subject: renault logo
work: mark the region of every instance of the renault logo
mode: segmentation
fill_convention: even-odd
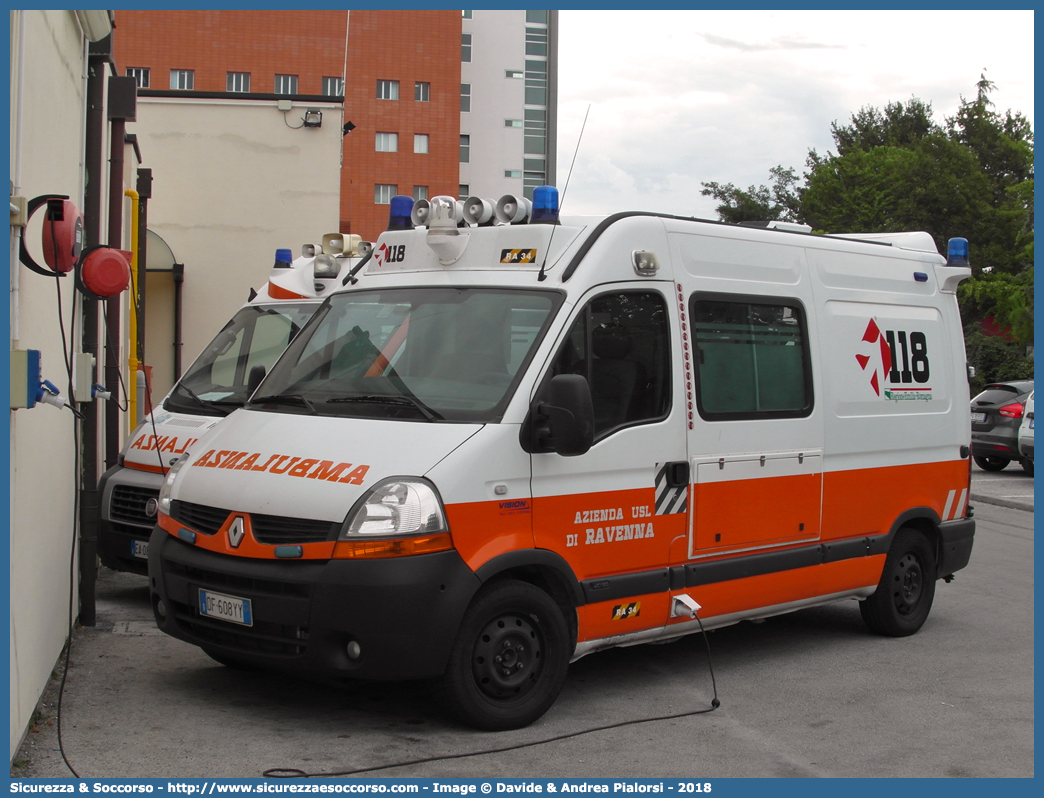
[[[243,539],[245,532],[244,520],[242,516],[237,516],[228,529],[227,535],[229,543],[232,548],[238,548]]]

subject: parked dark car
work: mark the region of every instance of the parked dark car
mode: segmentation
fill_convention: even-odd
[[[989,383],[983,391],[971,401],[972,426],[971,445],[972,456],[979,467],[988,471],[1000,471],[1013,461],[1019,461],[1028,473],[1033,474],[1033,463],[1020,455],[1018,449],[1018,432],[1024,415],[1026,402],[1035,385],[1032,380]]]

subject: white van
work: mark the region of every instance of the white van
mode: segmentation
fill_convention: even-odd
[[[155,523],[157,501],[164,473],[202,434],[244,402],[327,294],[340,285],[338,279],[360,261],[359,247],[368,252],[368,246],[355,237],[325,235],[326,252],[321,244],[305,244],[300,257],[293,261],[291,249],[278,249],[270,278],[226,324],[154,410],[148,414],[127,439],[116,464],[103,474],[99,482],[100,505],[98,553],[103,564],[116,570],[147,574],[148,539]]]
[[[159,628],[225,662],[366,679],[440,678],[449,704],[465,722],[484,729],[518,728],[540,717],[560,692],[570,661],[604,648],[666,639],[841,599],[857,599],[869,629],[892,636],[912,635],[926,621],[937,582],[967,565],[975,531],[969,508],[969,398],[956,288],[970,272],[963,238],[942,258],[927,233],[821,236],[794,225],[760,229],[643,212],[558,220],[556,190],[541,186],[532,203],[507,196],[496,205],[476,198],[398,204],[351,291],[330,295],[246,404],[209,432],[167,474],[148,554],[152,603]]]

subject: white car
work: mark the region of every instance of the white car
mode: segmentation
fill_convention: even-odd
[[[1034,426],[1034,395],[1032,391],[1026,402],[1024,417],[1018,432],[1018,451],[1023,458],[1023,467],[1031,476],[1033,472]]]

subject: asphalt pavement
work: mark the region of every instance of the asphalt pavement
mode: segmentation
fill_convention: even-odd
[[[977,535],[971,562],[950,585],[939,582],[931,616],[919,634],[894,640],[867,633],[854,600],[712,631],[708,637],[721,708],[711,713],[631,725],[520,749],[388,768],[369,775],[407,777],[817,777],[1033,777],[1033,516],[1027,512],[981,501],[976,505]],[[572,664],[561,698],[541,720],[523,730],[493,734],[465,729],[444,717],[429,683],[325,685],[223,667],[194,647],[160,634],[152,623],[145,578],[103,569],[98,582],[97,626],[76,631],[62,707],[62,741],[70,763],[83,777],[259,777],[268,768],[296,768],[317,773],[388,765],[532,743],[608,724],[706,709],[713,696],[705,641],[696,635],[668,645],[645,645],[594,654]],[[15,759],[12,777],[72,777],[58,750],[55,680],[42,702],[37,722]],[[1026,484],[1013,470],[1009,485]],[[1014,496],[1023,487],[1003,487]]]
[[[973,463],[972,470],[971,501],[973,505],[977,502],[984,502],[1012,508],[1033,511],[1034,507],[1034,477],[1026,472],[1018,463],[1011,462],[1003,471],[993,472],[986,472]]]

